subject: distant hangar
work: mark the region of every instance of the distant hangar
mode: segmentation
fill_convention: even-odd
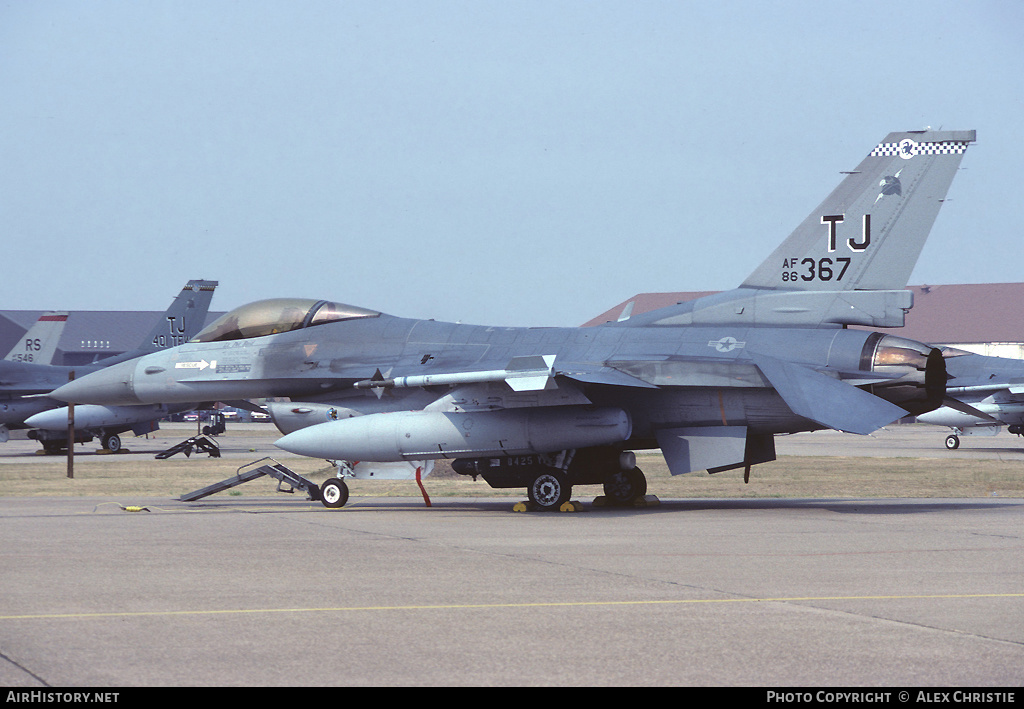
[[[946,345],[985,355],[1024,359],[1024,283],[1003,283],[924,286],[908,286],[914,292],[914,306],[907,315],[905,327],[894,330],[902,336],[933,345]],[[644,312],[709,295],[714,292],[673,292],[669,293],[640,293],[589,321],[584,325],[594,325],[617,320],[629,303],[633,303],[631,314],[636,315]]]

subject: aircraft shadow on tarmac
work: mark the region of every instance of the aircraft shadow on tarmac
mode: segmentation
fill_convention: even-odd
[[[656,514],[674,514],[702,511],[776,510],[780,512],[798,510],[818,510],[844,514],[877,515],[923,514],[954,511],[987,510],[1003,507],[1018,507],[1024,504],[1021,500],[985,501],[955,499],[833,498],[751,498],[735,499],[717,498],[697,499],[661,499],[658,504],[642,507],[606,507],[584,502],[581,512],[529,511],[521,514],[544,518],[577,514],[617,517]],[[218,512],[260,509],[270,512],[294,512],[304,506],[315,512],[342,514],[360,512],[399,512],[422,511],[516,513],[513,509],[520,500],[513,498],[432,498],[430,508],[416,498],[368,498],[354,498],[343,508],[329,510],[309,500],[251,499],[242,498],[213,500],[185,504],[190,511]]]

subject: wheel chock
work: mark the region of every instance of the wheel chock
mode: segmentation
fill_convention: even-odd
[[[513,512],[526,512],[530,510],[526,502],[517,502],[512,509]]]
[[[584,508],[580,502],[576,501],[568,501],[562,504],[559,510],[561,512],[582,512]]]

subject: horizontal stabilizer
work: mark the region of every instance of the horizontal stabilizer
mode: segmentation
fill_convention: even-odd
[[[909,414],[898,406],[839,380],[806,367],[764,356],[755,356],[753,361],[794,413],[829,428],[845,432],[866,435]]]

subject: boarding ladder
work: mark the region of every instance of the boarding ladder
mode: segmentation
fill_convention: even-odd
[[[160,453],[156,454],[155,459],[165,459],[182,452],[188,457],[196,450],[209,453],[211,457],[221,458],[221,453],[218,445],[213,439],[206,435],[198,435],[185,440]]]
[[[296,473],[272,458],[266,457],[245,465],[238,469],[235,475],[219,482],[189,493],[181,495],[180,501],[194,501],[215,493],[220,492],[264,476],[269,476],[278,479],[277,492],[293,493],[297,490],[301,490],[307,494],[310,500],[316,501],[320,500],[319,486],[315,483]]]

